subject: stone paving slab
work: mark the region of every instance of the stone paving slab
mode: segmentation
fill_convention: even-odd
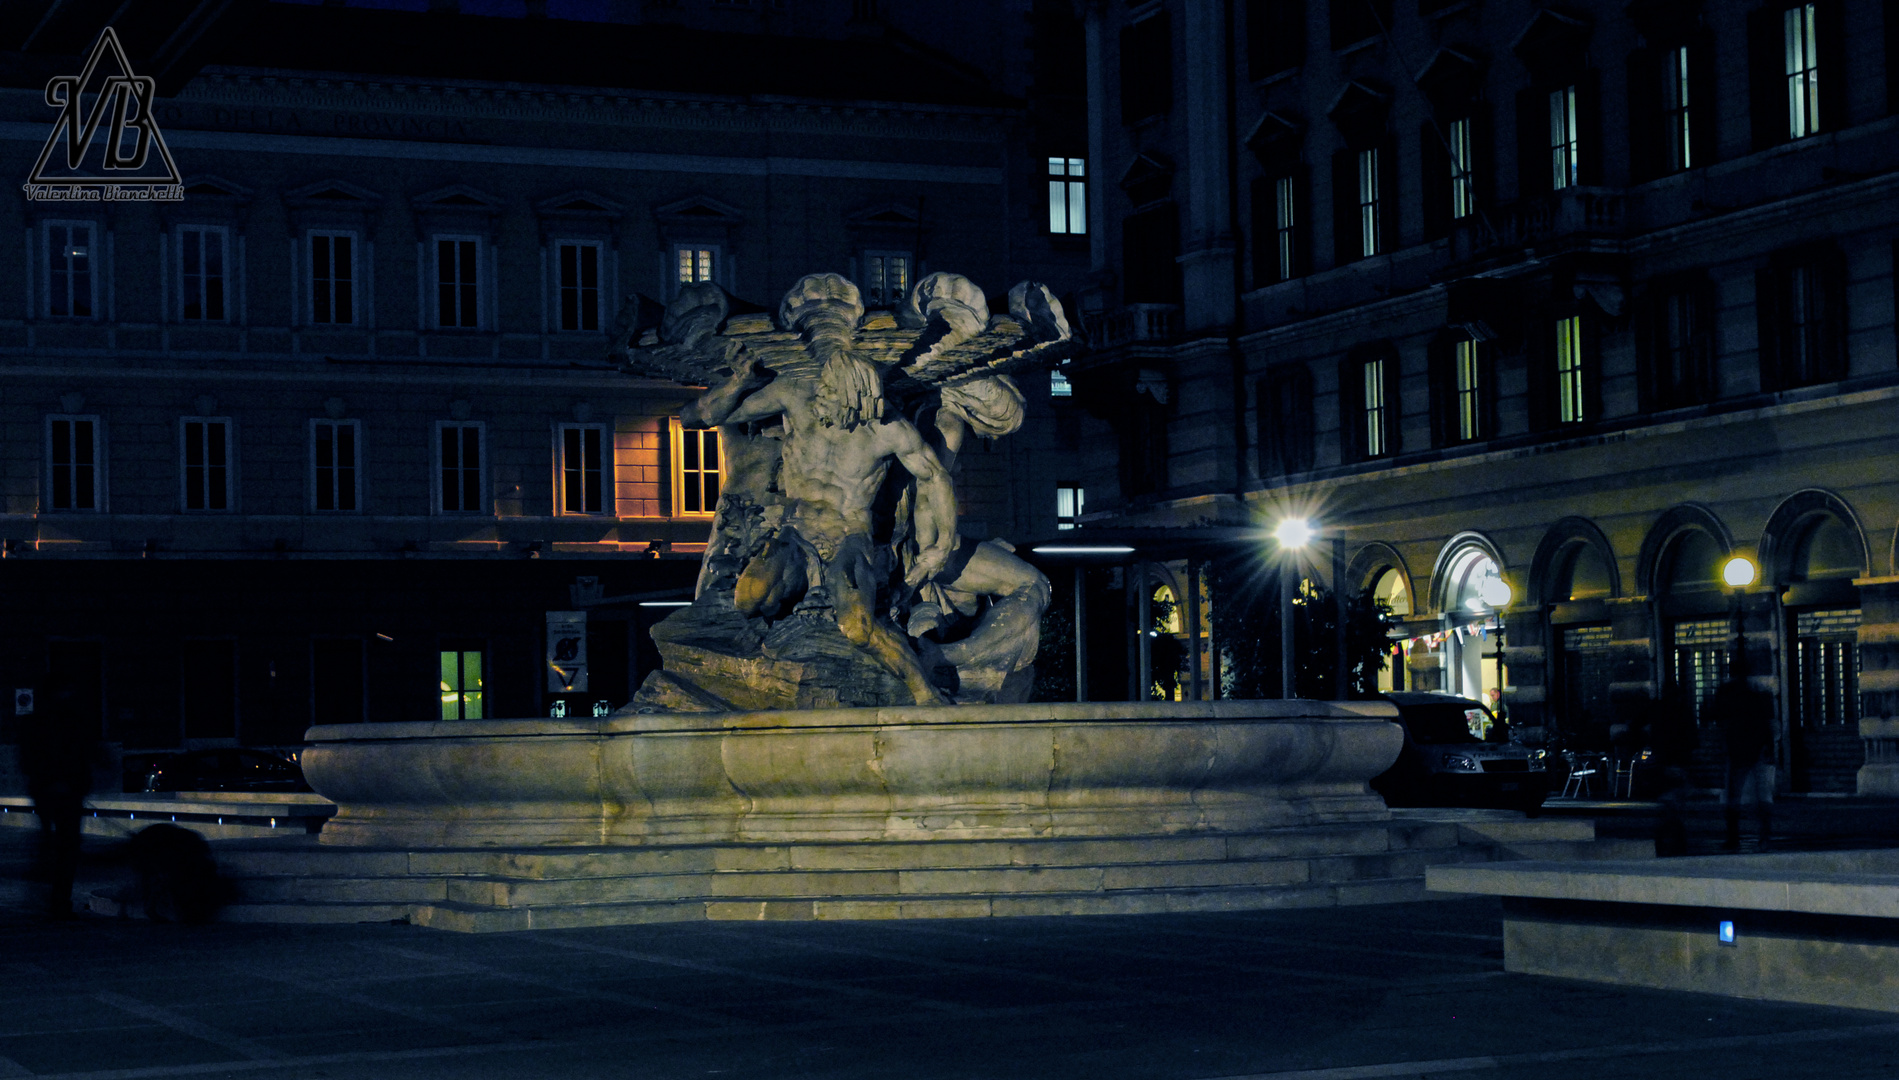
[[[1534,1080],[1869,1080],[1899,1075],[1899,1024],[1879,1013],[1587,984],[1503,972],[1500,905],[1488,898],[1361,907],[953,922],[691,922],[469,936],[390,924],[182,927],[94,917],[49,924],[31,910],[24,846],[0,837],[0,972],[13,992],[0,1016],[0,1076],[100,1080],[226,1077],[265,1080],[619,1080],[886,1080],[1370,1080],[1375,1077]],[[93,865],[87,874],[103,883],[112,868]]]

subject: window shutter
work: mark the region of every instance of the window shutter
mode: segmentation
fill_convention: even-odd
[[[1636,347],[1638,411],[1645,413],[1661,409],[1666,398],[1663,376],[1659,360],[1664,344],[1660,336],[1661,320],[1658,316],[1658,304],[1665,302],[1666,290],[1658,286],[1645,290],[1631,306],[1631,323]]]
[[[1781,336],[1784,319],[1781,309],[1780,276],[1774,268],[1758,270],[1755,274],[1760,383],[1762,391],[1771,392],[1779,390],[1782,384],[1780,368]]]
[[[1789,137],[1789,116],[1786,83],[1782,9],[1774,4],[1750,13],[1748,23],[1748,63],[1750,94],[1749,106],[1753,148],[1758,150],[1787,141]]]
[[[1824,315],[1821,331],[1819,372],[1817,381],[1831,381],[1846,378],[1848,371],[1845,343],[1846,311],[1846,269],[1844,255],[1837,247],[1830,246],[1814,256],[1815,276],[1821,287],[1820,308]]]
[[[1280,281],[1277,248],[1278,239],[1276,227],[1276,179],[1270,176],[1260,176],[1251,181],[1250,190],[1252,284],[1253,288],[1261,288]]]
[[[1575,81],[1577,100],[1578,179],[1582,186],[1595,186],[1605,183],[1602,111],[1601,74],[1598,70],[1591,69],[1578,73]]]
[[[1458,441],[1457,411],[1458,406],[1455,377],[1455,336],[1447,331],[1436,335],[1428,345],[1427,358],[1429,382],[1429,412],[1432,445],[1440,447],[1451,445]]]
[[[1845,37],[1846,14],[1841,0],[1818,0],[1816,7],[1816,33],[1820,71],[1821,131],[1837,131],[1847,126],[1849,113],[1848,103],[1851,72],[1847,68]],[[1899,17],[1899,6],[1889,3],[1884,6],[1887,21]]]
[[[1312,266],[1314,205],[1312,199],[1312,187],[1309,166],[1301,164],[1295,167],[1292,172],[1295,209],[1295,223],[1293,233],[1293,271],[1295,276],[1304,276],[1311,272]]]
[[[1701,168],[1719,161],[1718,146],[1719,137],[1717,127],[1718,93],[1715,72],[1716,57],[1710,36],[1704,35],[1689,44],[1689,120],[1693,167]]]
[[[1715,352],[1714,329],[1716,314],[1714,285],[1711,278],[1703,274],[1696,279],[1691,287],[1693,310],[1693,331],[1690,355],[1694,373],[1693,388],[1697,403],[1710,403],[1720,397]]]
[[[1530,89],[1518,92],[1516,104],[1517,136],[1517,157],[1519,168],[1518,191],[1519,198],[1527,199],[1552,190],[1552,170],[1549,143],[1549,103],[1547,91]]]
[[[1402,246],[1400,190],[1398,160],[1398,139],[1388,136],[1379,143],[1379,161],[1378,178],[1380,203],[1379,212],[1379,249],[1381,253],[1395,252]]]
[[[1402,426],[1402,408],[1400,392],[1402,374],[1400,357],[1396,349],[1388,345],[1377,355],[1384,361],[1383,371],[1385,390],[1383,418],[1384,440],[1384,456],[1395,457],[1402,452],[1401,436]]]
[[[1451,209],[1450,156],[1444,144],[1449,135],[1449,122],[1437,123],[1428,121],[1421,125],[1419,139],[1421,176],[1422,217],[1427,241],[1447,236],[1451,229]]]
[[[1496,163],[1493,116],[1488,104],[1473,105],[1469,115],[1471,127],[1472,179],[1473,193],[1478,213],[1487,213],[1496,200]]]
[[[1338,364],[1338,374],[1340,417],[1340,448],[1342,461],[1348,463],[1364,460],[1363,433],[1363,378],[1360,364],[1356,357],[1349,355]]]
[[[1334,265],[1344,265],[1362,257],[1362,239],[1359,231],[1356,153],[1349,149],[1343,149],[1333,153],[1332,166],[1333,229],[1335,250]]]
[[[1641,183],[1662,175],[1662,151],[1664,135],[1661,91],[1664,79],[1664,68],[1660,51],[1652,48],[1638,48],[1630,52],[1627,61],[1627,79],[1628,137],[1630,182]],[[1691,93],[1691,106],[1695,100]]]
[[[1528,419],[1533,430],[1547,430],[1554,425],[1556,411],[1554,402],[1555,384],[1553,368],[1555,360],[1554,339],[1554,319],[1545,316],[1528,320],[1529,327],[1523,349],[1523,354],[1526,364],[1526,386],[1528,394]]]

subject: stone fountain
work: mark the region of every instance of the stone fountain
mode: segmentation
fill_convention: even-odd
[[[750,309],[711,284],[686,287],[671,305],[626,304],[613,353],[628,370],[706,388],[681,418],[688,427],[718,427],[727,469],[693,602],[653,629],[665,665],[612,717],[317,726],[303,760],[310,783],[339,806],[314,849],[246,852],[246,918],[319,917],[325,895],[339,918],[392,917],[457,929],[498,929],[690,918],[869,918],[1181,910],[1422,897],[1422,865],[1457,857],[1455,827],[1396,822],[1366,782],[1394,761],[1402,738],[1387,704],[1280,701],[1026,704],[1048,583],[1003,540],[958,537],[951,470],[966,439],[1003,437],[1021,426],[1025,402],[1012,374],[1053,364],[1076,343],[1060,303],[1040,284],[1020,283],[997,313],[973,281],[943,272],[921,279],[896,311],[865,311],[858,288],[836,273],[803,277],[772,312]]]

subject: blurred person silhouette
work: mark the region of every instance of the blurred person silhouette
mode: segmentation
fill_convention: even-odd
[[[1755,809],[1760,847],[1765,847],[1770,840],[1775,780],[1774,757],[1774,706],[1770,695],[1749,685],[1745,651],[1738,651],[1728,680],[1719,687],[1708,703],[1724,739],[1727,760],[1724,850],[1737,851],[1740,846],[1740,822],[1742,803],[1751,803]]]
[[[20,761],[40,827],[39,868],[47,887],[46,902],[48,913],[56,919],[73,919],[72,890],[81,848],[81,829],[85,800],[91,789],[91,768],[96,746],[93,733],[86,731],[76,707],[77,697],[71,687],[55,687],[43,707],[27,717],[21,734]]]
[[[1692,793],[1688,772],[1694,752],[1699,747],[1699,735],[1694,721],[1692,700],[1681,685],[1671,682],[1665,689],[1661,699],[1650,703],[1648,728],[1654,766],[1660,775],[1657,799],[1661,807],[1655,833],[1655,852],[1658,857],[1687,855],[1688,841],[1683,805]]]

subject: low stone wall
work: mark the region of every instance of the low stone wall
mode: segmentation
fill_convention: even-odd
[[[1899,1012],[1899,850],[1683,858],[1633,863],[1570,863],[1524,862],[1479,866],[1431,866],[1426,886],[1434,892],[1499,895],[1503,900],[1506,970],[1607,983]]]
[[[1291,701],[1226,701],[885,708],[331,726],[311,728],[303,763],[307,780],[339,808],[321,835],[324,845],[408,848],[947,840],[1109,836],[1160,836],[1386,820],[1388,811],[1366,782],[1394,762],[1403,738],[1388,704]]]

